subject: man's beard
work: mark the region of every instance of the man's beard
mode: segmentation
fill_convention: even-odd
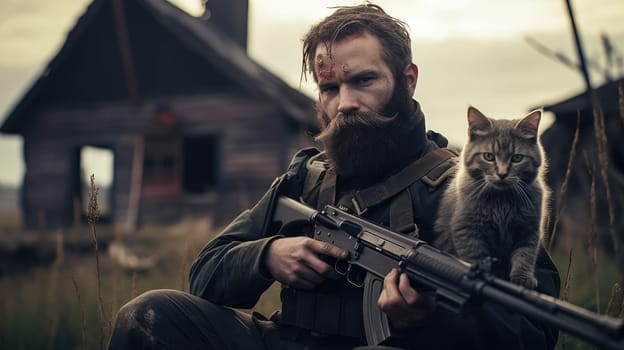
[[[359,112],[339,113],[333,118],[329,118],[319,107],[317,117],[322,126],[322,130],[315,138],[323,144],[328,158],[340,176],[346,178],[356,177],[376,181],[400,169],[410,159],[406,159],[416,150],[412,149],[416,140],[411,139],[410,134],[413,128],[418,121],[413,118],[413,103],[405,91],[395,92],[391,99],[382,109],[380,113],[370,112]]]

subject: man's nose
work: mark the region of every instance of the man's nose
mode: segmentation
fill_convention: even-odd
[[[353,90],[346,87],[341,87],[339,93],[340,94],[339,99],[338,112],[345,113],[356,111],[358,111],[360,107],[357,95]]]

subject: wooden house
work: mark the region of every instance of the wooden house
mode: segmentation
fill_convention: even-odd
[[[43,218],[47,228],[66,227],[73,223],[77,204],[85,201],[85,183],[89,174],[81,174],[81,150],[89,146],[109,149],[113,155],[113,179],[110,191],[110,211],[106,218],[114,224],[131,229],[138,223],[174,222],[188,215],[211,215],[218,219],[230,219],[243,207],[252,203],[267,189],[274,177],[283,172],[295,149],[312,144],[309,134],[316,129],[313,100],[294,89],[250,58],[246,53],[247,23],[247,0],[212,0],[208,3],[210,16],[193,17],[165,0],[94,0],[69,33],[63,46],[9,114],[0,130],[5,133],[22,135],[25,169],[22,187],[21,205],[25,227],[34,229]]]
[[[593,110],[585,92],[556,103],[545,106],[543,110],[553,112],[555,116],[554,124],[542,134],[542,140],[548,159],[548,181],[553,190],[553,204],[552,223],[558,214],[556,208],[564,206],[559,218],[561,224],[557,231],[572,244],[586,244],[592,231],[596,231],[607,249],[614,250],[614,238],[624,243],[624,185],[624,127],[624,78],[606,83],[594,89],[595,96]],[[567,191],[562,198],[561,189],[565,178],[577,126],[579,132],[571,170],[568,180]],[[600,162],[600,154],[596,139],[596,129],[604,131],[604,161]],[[595,189],[595,204],[592,209],[592,182]],[[604,124],[599,121],[604,119]],[[624,249],[620,244],[620,250]]]

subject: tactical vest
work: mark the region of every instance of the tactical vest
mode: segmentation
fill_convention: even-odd
[[[336,175],[326,159],[324,153],[311,148],[300,151],[293,159],[289,172],[299,176],[299,200],[322,210],[326,204],[336,205],[344,210],[364,217],[371,208],[387,206],[389,222],[386,224],[395,231],[418,236],[418,228],[415,222],[412,195],[409,186],[420,180],[432,191],[439,186],[454,172],[458,153],[448,148],[437,147],[385,180],[370,187],[358,190],[349,195],[336,198]],[[281,323],[328,335],[337,335],[362,338],[364,334],[362,310],[362,290],[341,279],[337,281],[329,280],[319,287],[309,291],[296,289],[283,285],[280,296],[282,302]]]

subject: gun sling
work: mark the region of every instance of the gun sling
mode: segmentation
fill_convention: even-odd
[[[433,172],[443,163],[453,157],[458,156],[455,152],[446,148],[442,148],[431,151],[421,158],[413,162],[394,175],[382,182],[367,188],[356,191],[349,206],[357,215],[361,215],[370,208],[383,202],[399,194],[392,202],[390,206],[390,227],[402,233],[415,232],[414,217],[411,196],[407,189],[413,183],[421,179],[430,185],[437,185],[436,180],[446,178],[440,174],[433,174],[433,180],[426,176]],[[326,205],[334,205],[336,201],[336,185],[337,181],[336,174],[333,168],[329,168],[322,180],[317,207],[320,211]]]

